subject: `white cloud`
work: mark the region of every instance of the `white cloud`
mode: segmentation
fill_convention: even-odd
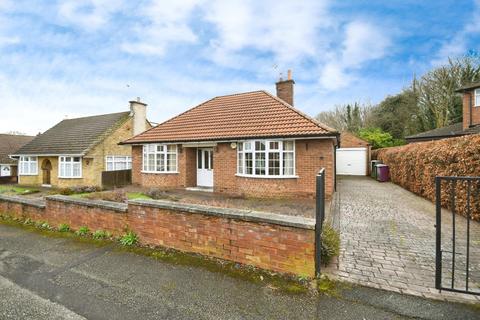
[[[354,72],[359,69],[366,63],[383,57],[387,54],[387,50],[391,43],[390,38],[377,26],[369,22],[361,21],[352,21],[345,26],[345,34],[340,51],[332,54],[328,62],[324,66],[320,78],[320,83],[324,89],[335,90],[348,86],[354,80],[356,76]]]
[[[11,45],[13,45],[17,44],[21,42],[19,37],[16,37],[0,36],[0,48],[3,47]]]
[[[468,49],[467,46],[469,38],[474,35],[478,36],[480,32],[480,0],[476,0],[475,3],[474,8],[470,15],[466,15],[467,19],[465,20],[467,21],[463,28],[441,46],[432,62],[432,65],[440,65],[446,62],[449,57],[457,57],[466,54]]]
[[[322,34],[319,30],[330,25],[332,19],[327,11],[327,1],[259,1],[249,0],[219,1],[210,2],[204,9],[206,13],[206,20],[212,23],[219,37],[211,42],[212,57],[216,63],[229,64],[234,67],[238,64],[234,54],[244,50],[254,49],[264,54],[273,53],[275,60],[281,64],[290,63],[302,58],[315,56],[322,45]],[[231,54],[233,58],[229,58]]]
[[[122,0],[69,0],[65,1],[62,1],[59,7],[58,12],[61,20],[79,27],[87,31],[94,31],[105,25],[109,20],[112,14],[122,8],[123,4]]]
[[[201,0],[188,0],[184,1],[166,0],[153,0],[140,10],[139,22],[136,26],[136,39],[133,41],[127,41],[122,44],[122,49],[127,52],[136,54],[159,55],[163,55],[167,47],[172,43],[179,42],[194,43],[197,39],[197,37],[189,25],[189,19],[194,10]],[[148,20],[146,24],[142,21],[145,17]]]

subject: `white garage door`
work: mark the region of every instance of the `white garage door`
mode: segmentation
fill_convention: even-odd
[[[367,163],[367,148],[338,148],[336,155],[336,166],[337,174],[342,175],[366,175]]]

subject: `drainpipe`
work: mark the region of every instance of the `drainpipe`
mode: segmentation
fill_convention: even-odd
[[[472,98],[472,92],[470,92],[469,103],[469,127],[472,127],[473,123],[472,110],[473,99]],[[474,94],[474,91],[473,92]]]

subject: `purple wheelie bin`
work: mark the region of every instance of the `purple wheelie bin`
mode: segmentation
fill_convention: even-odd
[[[376,165],[377,175],[377,181],[381,182],[385,182],[389,181],[389,169],[388,165],[382,164],[378,164]]]

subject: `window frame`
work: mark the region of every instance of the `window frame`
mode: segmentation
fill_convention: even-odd
[[[83,178],[83,172],[82,168],[83,164],[83,158],[78,156],[75,156],[63,155],[58,157],[58,178],[65,179],[79,179]],[[61,171],[62,164],[67,164],[68,162],[71,166],[70,173],[71,171],[71,176],[61,174],[62,170]],[[74,176],[74,164],[79,164],[79,175]],[[77,157],[80,161],[74,161]],[[66,158],[70,158],[69,162],[68,160],[67,162]],[[64,158],[64,160],[61,159]],[[65,171],[66,173],[66,168]]]
[[[178,174],[178,144],[144,144],[142,150],[142,173],[165,174]],[[173,154],[175,155],[175,166],[174,170],[168,170],[168,156]],[[164,170],[157,170],[158,162],[157,155],[163,155],[163,166]],[[153,155],[153,166],[155,170],[149,170],[148,161],[149,155]],[[175,151],[169,151],[169,146],[175,146]],[[162,147],[163,151],[158,151],[158,147]],[[148,150],[149,147],[153,148],[153,152]]]
[[[18,175],[21,176],[33,176],[38,175],[38,157],[36,156],[20,156],[18,162]],[[24,172],[23,167],[23,163],[27,163],[29,168],[28,172]],[[34,172],[31,172],[32,164],[35,164],[34,168],[35,168]],[[28,161],[23,159],[28,158]],[[35,160],[30,160],[33,159]]]
[[[256,178],[280,179],[285,178],[299,178],[296,174],[296,147],[295,140],[287,139],[257,139],[255,140],[250,140],[238,141],[237,143],[236,176]],[[272,159],[270,155],[271,153],[278,154],[278,166],[279,174],[271,174],[270,169],[270,163]],[[285,154],[292,154],[292,174],[285,174],[286,168],[291,168],[284,165]],[[284,150],[284,142],[288,142],[292,144],[292,150]],[[259,158],[264,165],[257,168]],[[271,146],[271,143],[277,144],[277,148]],[[257,150],[257,146],[263,146],[260,150]],[[259,174],[256,172],[264,172],[264,174]],[[251,168],[246,165],[251,163]],[[247,154],[251,154],[252,155],[247,157]],[[262,154],[264,156],[257,157]]]
[[[111,171],[128,170],[132,169],[132,157],[127,155],[109,155],[105,156],[105,171]],[[125,169],[116,169],[116,164],[118,163],[124,163],[125,165]],[[113,170],[108,170],[108,166],[111,162],[113,166]],[[123,161],[116,158],[126,158]]]
[[[474,93],[474,106],[476,107],[480,107],[480,88],[476,88],[478,89],[475,89],[473,93]]]

